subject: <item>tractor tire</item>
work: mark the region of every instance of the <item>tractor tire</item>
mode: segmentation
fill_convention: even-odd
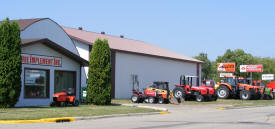
[[[79,101],[75,99],[74,100],[72,104],[74,106],[79,106]]]
[[[204,96],[200,95],[196,95],[196,101],[199,102],[203,102],[204,100]]]
[[[240,99],[245,100],[250,100],[252,95],[251,96],[251,92],[246,90],[244,90],[240,92]]]
[[[159,104],[163,104],[164,102],[164,100],[161,96],[160,98],[159,96],[158,101]]]
[[[153,104],[155,102],[155,98],[151,96],[149,97],[148,98],[148,103]]]
[[[175,87],[173,90],[173,95],[176,99],[180,99],[180,98],[184,99],[186,94],[184,88],[179,87]]]
[[[133,94],[131,97],[131,101],[134,103],[138,103],[139,101],[139,96],[137,94]]]
[[[66,103],[65,102],[61,102],[59,103],[60,107],[65,107],[66,105]]]
[[[219,86],[217,90],[217,94],[218,98],[222,99],[226,99],[229,98],[229,89],[225,86]]]
[[[57,103],[54,101],[50,103],[50,106],[53,107],[57,106]]]

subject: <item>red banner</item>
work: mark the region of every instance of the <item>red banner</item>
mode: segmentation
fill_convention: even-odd
[[[39,65],[53,66],[60,67],[62,66],[62,59],[60,57],[48,56],[35,55],[27,54],[21,54],[22,62],[24,64]]]
[[[240,72],[263,72],[263,66],[261,65],[240,65]]]

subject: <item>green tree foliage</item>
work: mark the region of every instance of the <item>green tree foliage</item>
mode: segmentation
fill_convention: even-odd
[[[15,105],[19,98],[21,90],[21,64],[22,66],[21,59],[21,49],[20,47],[21,43],[20,34],[20,30],[19,26],[17,22],[13,22],[11,23],[8,18],[0,24],[0,107],[12,107]]]
[[[110,53],[110,49],[107,40],[103,40],[97,39],[93,45],[93,46],[92,50],[90,54],[88,78],[87,85],[88,85],[87,94],[87,101],[94,104],[99,105],[103,105],[110,104],[111,102],[111,74]]]
[[[208,59],[207,54],[208,53],[203,53],[203,52],[201,53],[197,56],[193,57],[204,62],[204,64],[202,64],[202,79],[212,79],[213,75],[212,68],[212,64],[210,60]]]
[[[248,65],[257,64],[257,62],[256,58],[254,58],[251,54],[247,53],[246,53],[241,49],[237,49],[233,51],[232,52],[229,48],[223,56],[218,56],[217,60],[216,58],[216,63],[233,63],[234,61],[235,65],[235,72],[234,74],[238,76],[247,77],[249,77],[249,73],[240,73],[240,65]],[[217,71],[217,69],[216,67],[215,71]],[[217,68],[217,64],[216,66]]]

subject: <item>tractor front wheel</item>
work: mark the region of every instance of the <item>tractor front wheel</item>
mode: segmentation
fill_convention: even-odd
[[[223,99],[227,99],[229,96],[229,89],[225,86],[220,86],[217,90],[217,94],[218,98]]]
[[[54,101],[50,103],[50,106],[53,107],[57,105],[58,104]]]
[[[151,104],[153,104],[155,101],[154,97],[150,96],[148,99],[148,102]]]
[[[196,101],[199,102],[203,102],[204,101],[204,97],[201,95],[196,95]]]
[[[137,94],[133,94],[131,97],[131,101],[134,103],[138,103],[139,101],[139,96]]]
[[[240,94],[240,99],[245,100],[250,100],[251,98],[251,93],[249,91],[245,90],[243,91],[241,91]]]
[[[75,99],[74,98],[73,105],[74,106],[78,106],[79,105],[79,101]]]
[[[175,87],[173,90],[173,96],[177,99],[183,98],[184,100],[185,96],[185,92],[184,88],[179,87]]]
[[[161,96],[160,98],[159,96],[158,101],[159,104],[163,104],[164,102],[164,100]]]

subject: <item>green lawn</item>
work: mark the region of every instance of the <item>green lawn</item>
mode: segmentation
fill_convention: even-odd
[[[138,113],[157,112],[157,110],[142,108],[123,106],[116,105],[104,106],[86,105],[82,105],[78,107],[39,107],[19,108],[12,108],[0,109],[0,120],[22,120],[39,119],[44,118],[63,117],[84,116],[98,116],[102,115],[119,114]]]

